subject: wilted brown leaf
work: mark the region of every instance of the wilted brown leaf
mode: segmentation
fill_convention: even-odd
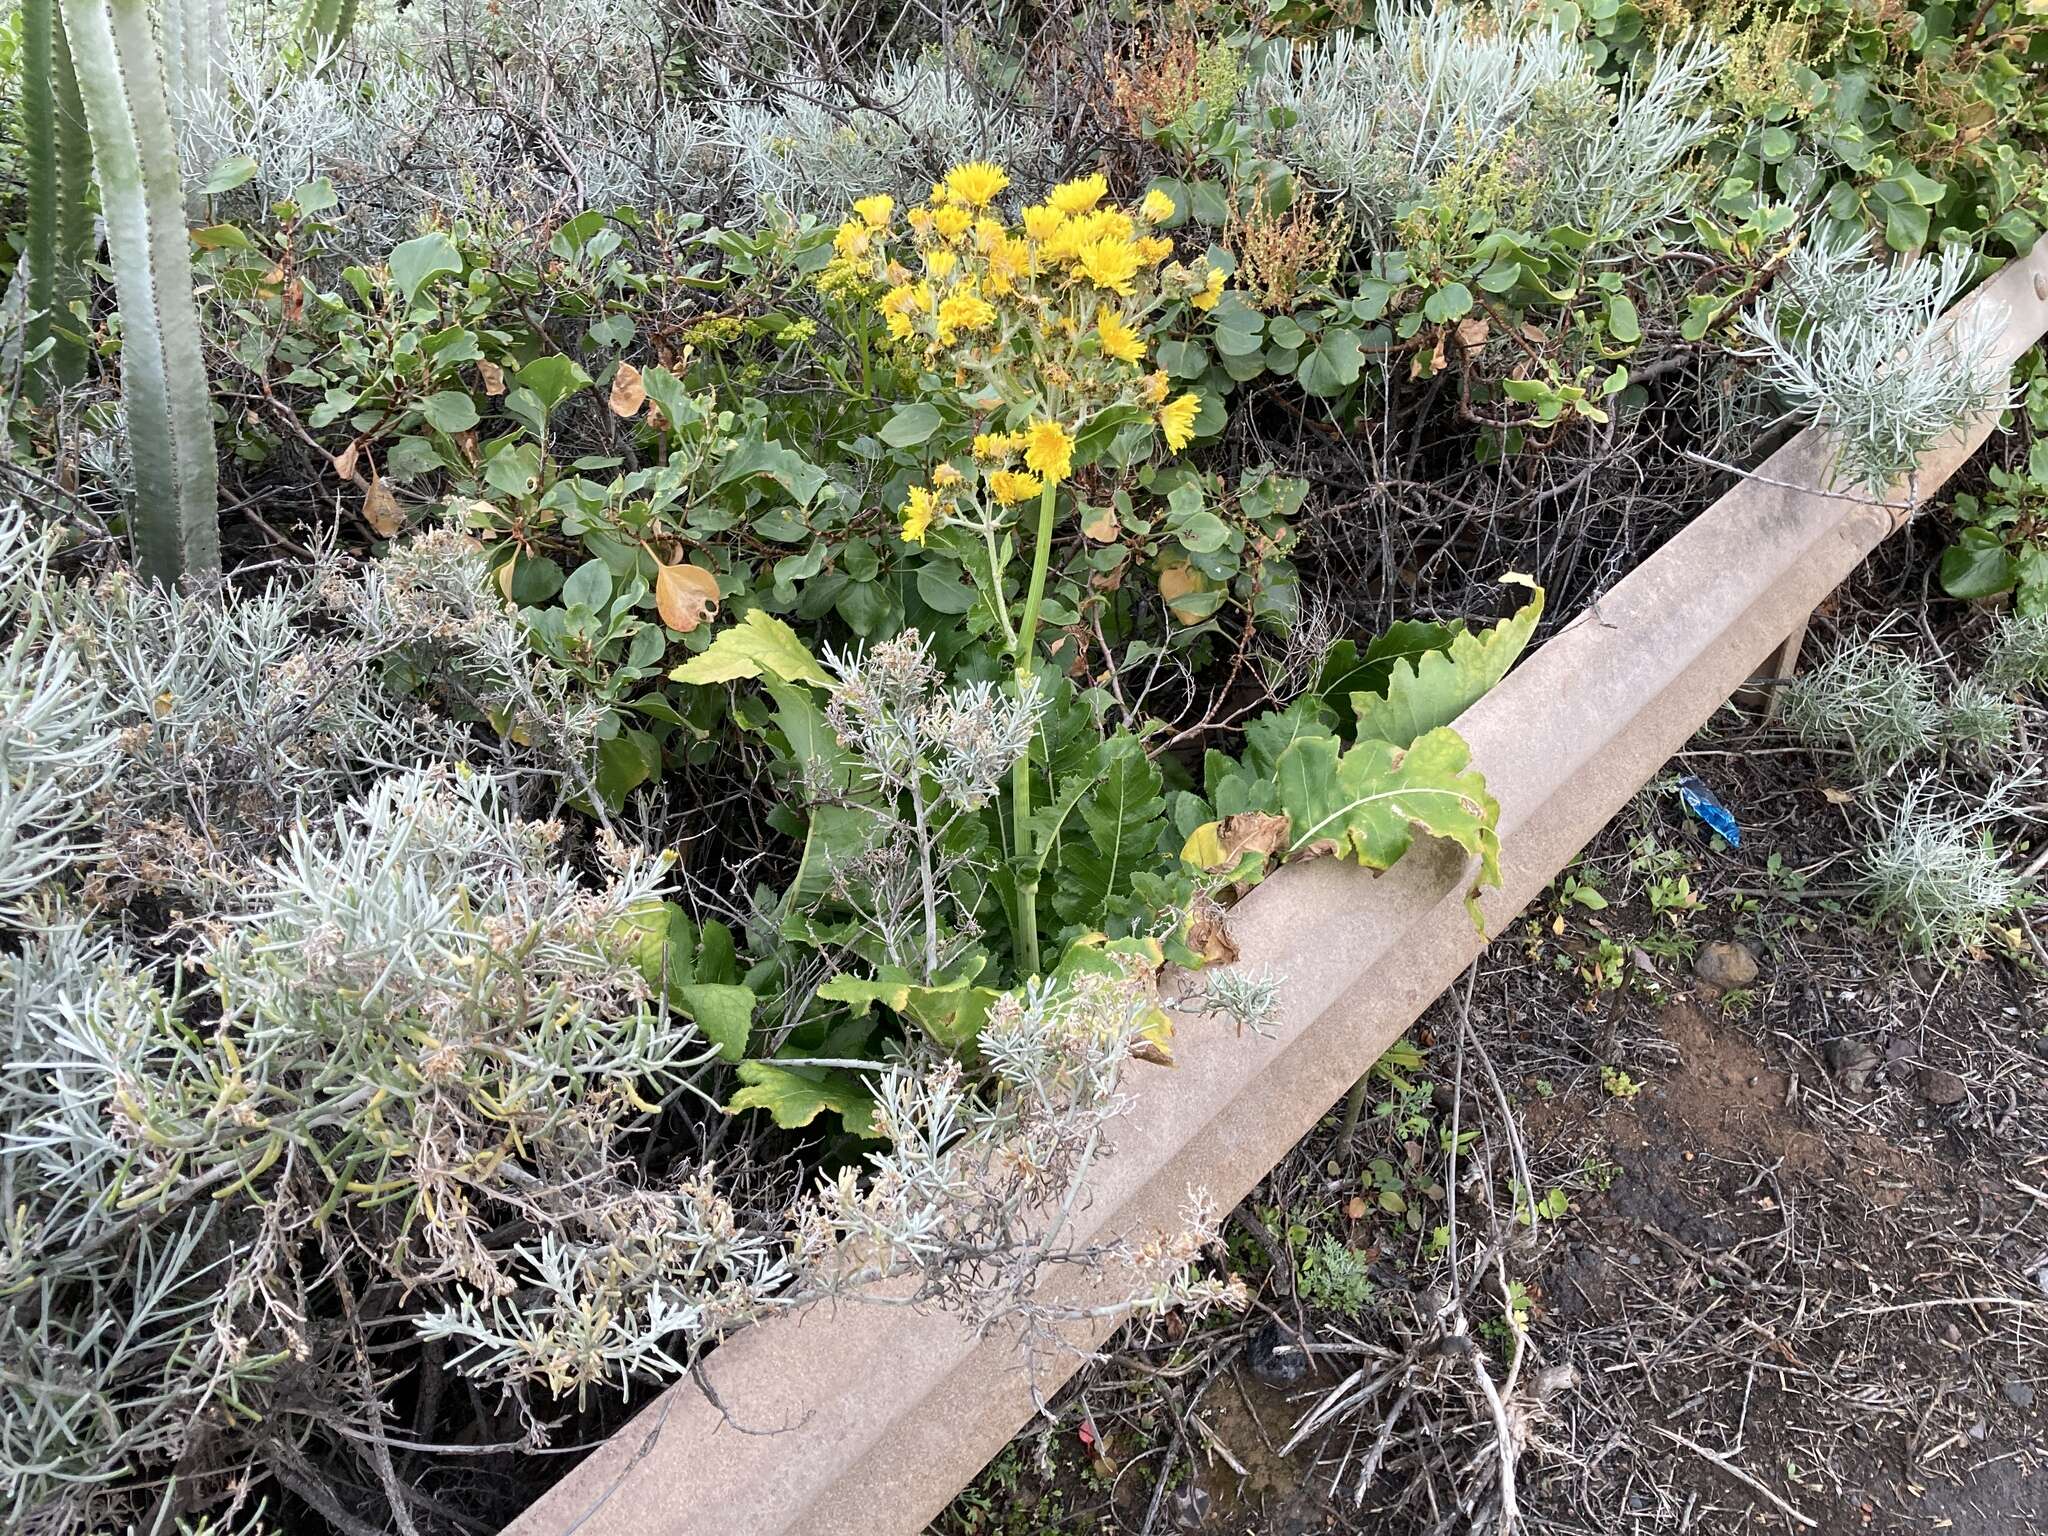
[[[373,480],[365,496],[362,510],[365,521],[378,536],[388,539],[394,537],[403,529],[405,521],[403,509],[388,483],[380,476]]]
[[[1223,909],[1211,903],[1194,918],[1189,930],[1188,945],[1212,964],[1232,964],[1240,958],[1239,948],[1229,933]]]
[[[352,440],[343,451],[333,457],[332,464],[335,473],[339,479],[346,480],[353,478],[359,457],[360,443]]]
[[[1473,351],[1483,346],[1488,338],[1490,327],[1489,320],[1483,315],[1466,317],[1456,325],[1453,332],[1455,340],[1463,351]]]
[[[1083,535],[1097,542],[1106,543],[1117,539],[1119,531],[1118,523],[1113,507],[1105,506],[1096,511],[1093,517],[1081,524]]]
[[[1180,599],[1204,589],[1204,579],[1190,564],[1176,562],[1162,570],[1159,575],[1159,590],[1176,619],[1183,624],[1198,624],[1205,615],[1197,611],[1175,606]]]
[[[691,564],[665,565],[659,567],[655,585],[655,594],[660,617],[668,627],[685,634],[692,632],[710,617],[714,617],[720,600],[717,578],[709,571]]]
[[[475,364],[486,396],[496,397],[502,396],[508,391],[503,369],[490,361],[480,360]]]
[[[638,414],[648,397],[640,371],[631,364],[622,361],[614,372],[608,404],[615,415],[629,419]]]

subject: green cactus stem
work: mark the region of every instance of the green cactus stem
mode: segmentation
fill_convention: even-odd
[[[22,11],[23,43],[22,98],[29,212],[24,264],[26,270],[23,354],[32,358],[48,342],[49,348],[31,368],[26,384],[32,398],[42,398],[48,385],[66,386],[83,378],[88,353],[71,308],[86,295],[86,263],[91,257],[94,230],[87,195],[92,173],[90,141],[58,0],[24,0]]]
[[[164,71],[151,23],[149,0],[64,0],[63,17],[92,142],[122,327],[122,383],[136,484],[129,519],[136,566],[164,583],[220,570],[217,470],[210,404]]]

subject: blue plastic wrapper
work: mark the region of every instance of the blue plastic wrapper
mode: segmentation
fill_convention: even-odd
[[[1697,776],[1687,774],[1678,779],[1678,790],[1683,807],[1733,848],[1741,847],[1741,831],[1734,817]]]

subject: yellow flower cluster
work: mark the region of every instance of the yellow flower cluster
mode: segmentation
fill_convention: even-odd
[[[1212,309],[1224,291],[1225,275],[1202,259],[1188,266],[1171,260],[1174,244],[1160,229],[1178,212],[1171,196],[1155,188],[1129,208],[1112,203],[1106,178],[1095,173],[1058,185],[1007,223],[999,206],[1011,179],[995,164],[972,162],[953,167],[923,201],[900,213],[889,196],[861,198],[834,236],[835,258],[823,281],[835,293],[866,288],[893,339],[920,353],[925,366],[945,378],[984,425],[972,447],[993,499],[1004,506],[1023,501],[1073,474],[1074,439],[1101,411],[1132,406],[1149,412],[1169,449],[1177,452],[1191,439],[1201,400],[1191,392],[1169,402],[1165,375],[1147,371],[1147,321],[1163,306],[1176,301]],[[905,537],[917,541],[949,515],[947,486],[914,489],[902,510]]]

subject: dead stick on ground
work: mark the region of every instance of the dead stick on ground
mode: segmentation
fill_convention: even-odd
[[[1807,1528],[1818,1528],[1818,1522],[1801,1512],[1767,1486],[1724,1456],[1662,1426],[1652,1425],[1652,1429],[1710,1462],[1760,1495],[1797,1523]]]

